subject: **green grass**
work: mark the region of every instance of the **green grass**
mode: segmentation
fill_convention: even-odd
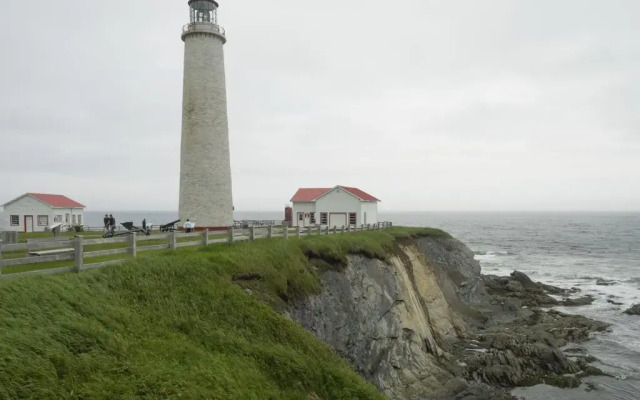
[[[328,236],[312,236],[306,238],[302,248],[305,254],[314,260],[313,264],[318,268],[323,269],[331,268],[338,269],[345,263],[345,253],[360,253],[375,258],[384,258],[385,248],[397,238],[439,237],[450,238],[449,234],[441,230],[432,228],[416,228],[394,227],[380,231],[361,232],[354,236],[354,233],[348,233]],[[73,261],[57,261],[53,262],[7,267],[3,267],[3,274],[9,274],[73,266]],[[84,247],[84,253],[129,247],[128,243],[108,243],[97,245],[88,245]],[[128,255],[124,254],[88,258],[84,259],[85,264],[97,263],[105,261],[128,259]],[[26,251],[20,250],[18,251],[4,251],[1,258],[5,260],[28,257]],[[138,242],[138,248],[168,243],[167,239],[152,240]],[[179,237],[176,242],[181,243],[189,242],[194,243],[201,241],[200,237]],[[48,233],[31,233],[25,234],[28,238],[47,237]],[[92,238],[101,237],[101,233],[89,232],[90,236],[82,235],[86,238]],[[226,238],[226,233],[217,235],[210,235],[211,240],[215,239]],[[377,239],[371,240],[372,233]],[[155,235],[161,235],[157,231]],[[265,239],[259,239],[258,243]],[[143,255],[148,256],[150,252]],[[66,233],[71,236],[74,234]]]
[[[273,311],[294,298],[319,292],[318,265],[333,268],[342,268],[348,253],[364,254],[383,259],[399,237],[424,236],[448,237],[443,231],[395,228],[389,230],[297,239],[268,239],[247,243],[186,248],[141,255],[122,265],[75,274],[19,278],[0,282],[0,398],[95,399],[292,399],[384,399],[327,347],[301,328]],[[257,273],[261,280],[237,283],[231,278],[240,273]],[[249,287],[254,295],[244,292]]]

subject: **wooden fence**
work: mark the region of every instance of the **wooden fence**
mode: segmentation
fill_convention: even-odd
[[[92,258],[118,255],[122,254],[136,257],[139,253],[167,249],[174,249],[191,246],[203,246],[244,241],[251,241],[264,238],[285,238],[339,234],[384,229],[392,226],[391,222],[382,222],[375,224],[369,224],[356,227],[351,226],[338,228],[325,226],[319,227],[281,227],[275,226],[257,227],[251,227],[247,229],[236,229],[232,227],[225,231],[205,231],[190,233],[175,232],[146,236],[139,236],[133,233],[119,237],[104,239],[85,239],[81,236],[76,236],[72,239],[64,241],[58,239],[33,243],[3,244],[0,240],[0,278],[10,278],[22,276],[55,274],[73,272],[78,272],[123,263],[127,259],[121,259],[99,262],[91,262]],[[3,274],[2,267],[19,266],[54,262],[73,261],[73,266],[37,270],[19,273]],[[27,257],[3,259],[3,252],[27,251]],[[117,245],[121,247],[102,250],[90,251],[85,251],[85,246],[98,246],[100,245]],[[145,244],[145,242],[159,242],[164,242],[159,244]],[[193,238],[187,242],[181,239]]]

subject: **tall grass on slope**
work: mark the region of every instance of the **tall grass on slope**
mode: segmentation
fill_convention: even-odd
[[[384,398],[317,339],[231,283],[229,276],[244,271],[257,271],[265,276],[265,292],[294,286],[301,292],[314,290],[318,282],[300,247],[303,241],[293,240],[288,242],[272,240],[243,245],[213,247],[205,250],[166,252],[158,256],[131,261],[125,265],[96,271],[52,277],[18,279],[2,283],[0,293],[0,398],[13,399],[87,399],[126,398],[159,399],[168,398],[209,399],[379,399]]]
[[[318,271],[308,260],[314,257],[341,263],[348,252],[359,252],[382,258],[395,240],[396,233],[386,231],[288,240],[278,239],[204,248],[187,248],[133,260],[116,267],[59,276],[21,278],[0,282],[0,399],[285,399],[383,399],[381,395],[326,346],[300,327],[276,313],[268,304],[277,306],[292,297],[310,294],[319,291]],[[252,283],[253,297],[231,281],[234,275],[251,272],[263,278]]]

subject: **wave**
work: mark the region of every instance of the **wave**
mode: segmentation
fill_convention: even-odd
[[[486,251],[475,251],[474,254],[480,256],[512,256],[517,254],[507,251],[498,251],[488,250]]]

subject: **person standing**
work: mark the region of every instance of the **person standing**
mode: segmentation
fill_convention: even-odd
[[[103,221],[103,223],[104,233],[108,232],[110,227],[110,219],[108,214],[105,214]]]
[[[115,231],[116,225],[116,220],[113,216],[112,214],[109,215],[110,223],[110,229],[111,231]]]

